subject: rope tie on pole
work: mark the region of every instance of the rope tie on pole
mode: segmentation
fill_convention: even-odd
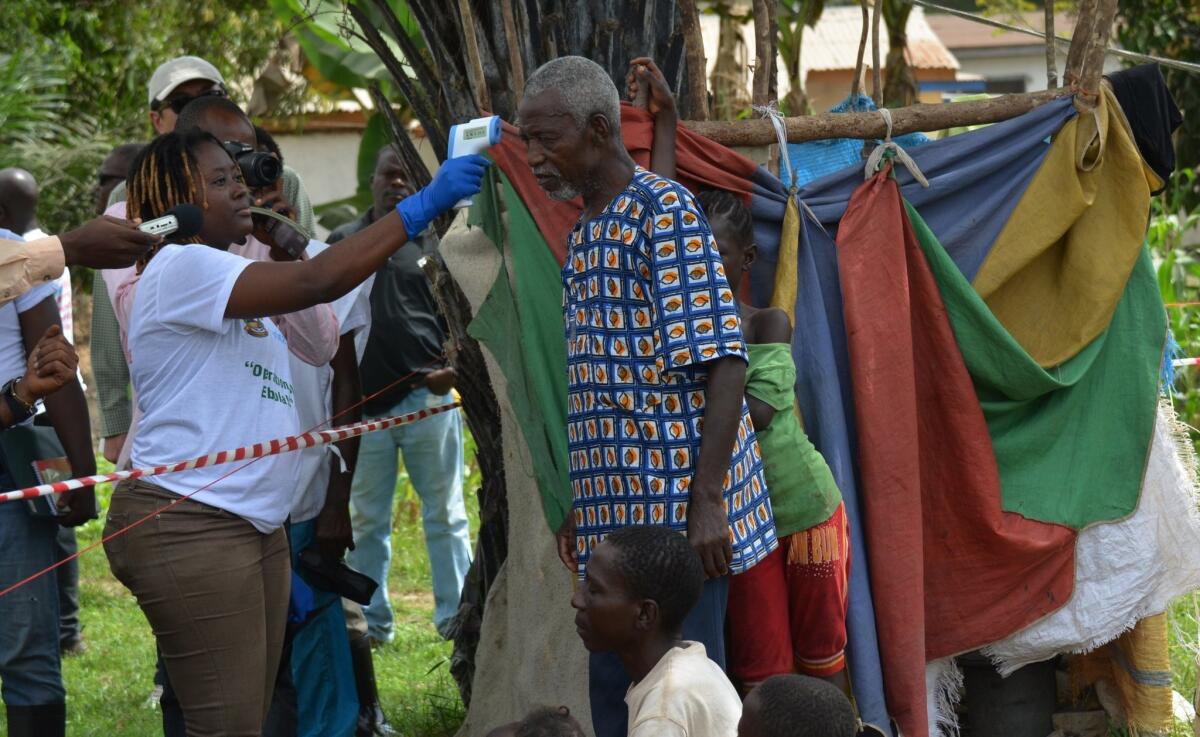
[[[886,126],[886,134],[884,139],[872,152],[867,160],[864,171],[864,179],[870,179],[879,169],[885,156],[892,158],[907,168],[915,180],[927,189],[930,185],[928,181],[915,162],[902,147],[892,140],[893,123],[891,113],[887,108],[879,108],[878,111],[884,119]]]

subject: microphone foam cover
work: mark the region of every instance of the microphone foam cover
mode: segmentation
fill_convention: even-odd
[[[175,216],[178,222],[178,228],[173,235],[180,239],[190,238],[198,234],[203,224],[203,211],[196,204],[184,203],[171,208],[165,214]]]

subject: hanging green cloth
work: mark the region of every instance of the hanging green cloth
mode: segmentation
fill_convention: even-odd
[[[1157,398],[1158,373],[1166,327],[1165,316],[1148,250],[1142,247],[1108,327],[1074,356],[1054,367],[1044,368],[1017,343],[959,271],[914,208],[906,203],[909,218],[938,285],[957,341],[985,415],[1000,474],[1003,509],[1032,519],[1081,529],[1092,524],[1127,517],[1136,507],[1153,430]],[[1040,314],[1048,324],[1057,319],[1049,308]]]
[[[494,284],[467,331],[489,349],[506,378],[507,395],[532,458],[532,472],[537,481],[547,525],[556,532],[572,503],[568,476],[566,418],[566,352],[562,308],[562,286],[560,268],[529,213],[505,175],[493,166],[467,217],[469,225],[481,227],[501,253],[501,265]],[[515,280],[506,265],[506,246],[515,274]]]

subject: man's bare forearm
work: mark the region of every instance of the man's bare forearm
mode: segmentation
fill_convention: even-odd
[[[692,485],[692,494],[704,501],[720,501],[725,476],[728,472],[740,422],[746,371],[746,363],[735,355],[712,361],[706,365],[708,373],[701,442]]]

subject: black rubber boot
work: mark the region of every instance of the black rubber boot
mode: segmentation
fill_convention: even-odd
[[[65,737],[66,708],[64,703],[46,705],[30,706],[7,706],[7,725],[9,737]]]
[[[355,737],[386,737],[399,734],[388,723],[379,700],[373,665],[372,654],[368,637],[350,640],[350,648],[359,704],[359,709]]]

